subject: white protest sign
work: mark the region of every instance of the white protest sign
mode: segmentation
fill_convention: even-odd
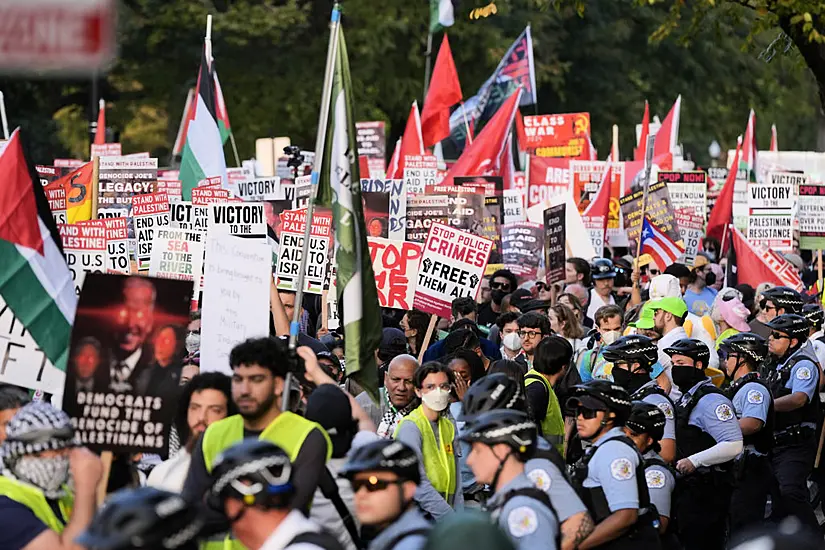
[[[493,241],[440,223],[433,223],[428,234],[419,270],[413,305],[415,309],[446,318],[450,318],[452,301],[456,298],[465,296],[475,299],[493,246]]]
[[[306,222],[306,210],[292,210],[282,212],[280,216],[282,222],[280,247],[276,275],[276,285],[277,289],[296,291],[300,271]],[[309,255],[304,274],[304,292],[316,294],[321,294],[323,290],[328,262],[331,236],[332,219],[330,215],[316,212],[313,216],[310,232]]]
[[[129,253],[130,250],[128,234],[128,226],[126,218],[116,217],[102,220],[106,229],[107,255],[107,261],[106,270],[110,273],[116,273],[131,274],[131,267]]]
[[[510,189],[503,192],[504,224],[518,223],[526,221],[526,214],[524,200],[525,199],[524,190],[520,189]]]
[[[675,210],[674,214],[674,218],[679,229],[685,248],[681,261],[687,265],[692,265],[700,249],[700,245],[702,241],[704,224],[705,218],[697,215],[691,211],[681,210]],[[663,270],[668,266],[658,266]]]
[[[427,186],[432,186],[436,185],[436,178],[438,165],[436,157],[431,155],[406,155],[403,176],[407,193],[412,194],[425,194]]]
[[[360,191],[365,192],[389,193],[389,222],[388,235],[389,239],[398,240],[404,240],[406,236],[407,212],[407,195],[404,180],[382,179],[369,179],[361,178],[362,187]]]
[[[793,247],[793,221],[799,184],[806,181],[804,174],[796,174],[771,172],[766,183],[750,183],[747,190],[749,215],[746,237],[749,241],[762,244],[776,251],[791,251]]]
[[[208,222],[208,209],[206,206],[194,205],[189,201],[183,201],[170,204],[169,223],[170,228],[191,230],[206,231]]]
[[[280,178],[276,177],[270,177],[268,178],[262,178],[239,181],[235,183],[238,197],[246,201],[259,201],[282,200],[286,199],[284,191],[281,187]]]
[[[72,274],[76,294],[80,294],[86,274],[90,272],[102,273],[106,272],[106,229],[103,220],[93,220],[75,224],[57,224],[63,243],[63,249],[67,264]]]
[[[152,244],[155,237],[155,232],[159,227],[169,227],[169,202],[166,193],[153,193],[144,195],[138,195],[133,198],[132,214],[134,218],[138,269],[145,270],[149,268],[149,261],[151,256]]]
[[[293,191],[294,193],[292,199],[294,209],[298,209],[305,208],[307,205],[312,192],[311,176],[298,176],[295,180]]]
[[[193,302],[197,302],[198,295],[201,289],[203,271],[205,231],[161,228],[157,230],[149,266],[149,276],[171,279],[190,280],[194,282],[193,289]]]
[[[267,226],[262,203],[225,203],[210,205],[208,226],[210,234],[227,234],[247,238],[266,240],[267,232]]]
[[[799,187],[798,217],[800,234],[800,249],[814,249],[825,248],[825,185],[807,182]]]
[[[231,375],[231,370],[228,359],[231,348],[249,338],[267,336],[269,332],[269,305],[271,273],[271,252],[267,242],[240,238],[229,235],[210,235],[206,244],[206,264],[204,270],[210,284],[205,288],[202,312],[200,372],[216,371]]]
[[[706,219],[707,215],[707,174],[703,171],[659,171],[657,180],[666,182],[672,208],[676,211],[682,210],[691,212]]]

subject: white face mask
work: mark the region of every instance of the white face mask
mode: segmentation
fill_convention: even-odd
[[[503,337],[502,342],[503,346],[509,350],[513,351],[517,351],[521,350],[522,346],[521,339],[517,332],[513,332],[508,334]]]
[[[451,392],[436,388],[428,393],[422,394],[421,401],[431,409],[437,412],[443,411],[449,405]]]
[[[604,345],[609,345],[616,341],[617,339],[621,337],[621,331],[615,330],[612,331],[608,331],[601,334],[601,340]]]
[[[185,337],[185,347],[188,353],[193,353],[199,350],[201,335],[197,333],[190,333]]]

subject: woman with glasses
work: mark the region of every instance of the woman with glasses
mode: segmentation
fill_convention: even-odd
[[[420,398],[422,404],[400,421],[393,438],[410,446],[417,454],[421,463],[421,482],[415,494],[415,499],[421,508],[437,520],[457,509],[463,508],[463,493],[458,482],[457,430],[448,410],[454,386],[454,373],[446,366],[437,362],[428,362],[417,368],[413,380],[416,395]]]

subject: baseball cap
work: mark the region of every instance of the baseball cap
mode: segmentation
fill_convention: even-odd
[[[510,296],[510,305],[518,309],[522,312],[524,312],[523,307],[529,302],[533,299],[533,297],[530,291],[522,288],[521,288],[514,291]]]
[[[638,329],[642,329],[649,330],[655,328],[654,315],[654,310],[650,306],[651,302],[646,302],[642,308],[638,319],[633,323],[630,324]]]
[[[683,317],[688,311],[685,301],[681,298],[673,297],[664,297],[650,302],[649,301],[651,310],[655,311],[660,309],[670,313],[678,317]]]
[[[403,331],[397,328],[385,327],[382,331],[382,338],[379,347],[379,357],[383,360],[390,360],[396,356],[407,352],[407,342]]]
[[[709,259],[705,256],[701,254],[697,254],[694,260],[693,264],[692,269],[695,269],[710,264]]]

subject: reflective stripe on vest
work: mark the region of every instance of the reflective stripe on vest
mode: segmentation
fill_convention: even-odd
[[[563,454],[564,434],[564,423],[558,399],[550,384],[542,374],[535,370],[530,369],[525,376],[525,386],[529,386],[531,383],[540,382],[544,385],[548,393],[548,404],[545,416],[541,423],[543,435],[559,452]]]
[[[43,492],[36,487],[8,477],[0,476],[0,494],[30,509],[34,515],[50,529],[58,534],[62,532],[71,515],[73,499],[69,493],[58,501],[62,519],[58,518],[51,506],[49,505]]]
[[[728,328],[723,332],[718,337],[715,342],[715,347],[718,351],[720,345],[723,341],[729,337],[739,333],[737,329],[732,328]]]
[[[406,422],[413,422],[420,431],[422,439],[421,455],[423,459],[425,471],[433,487],[450,503],[450,496],[456,494],[456,474],[455,453],[453,447],[455,436],[455,428],[452,422],[445,416],[439,416],[438,422],[439,438],[440,444],[437,444],[430,421],[425,416],[421,405],[399,422],[393,437],[397,437],[400,427]]]

